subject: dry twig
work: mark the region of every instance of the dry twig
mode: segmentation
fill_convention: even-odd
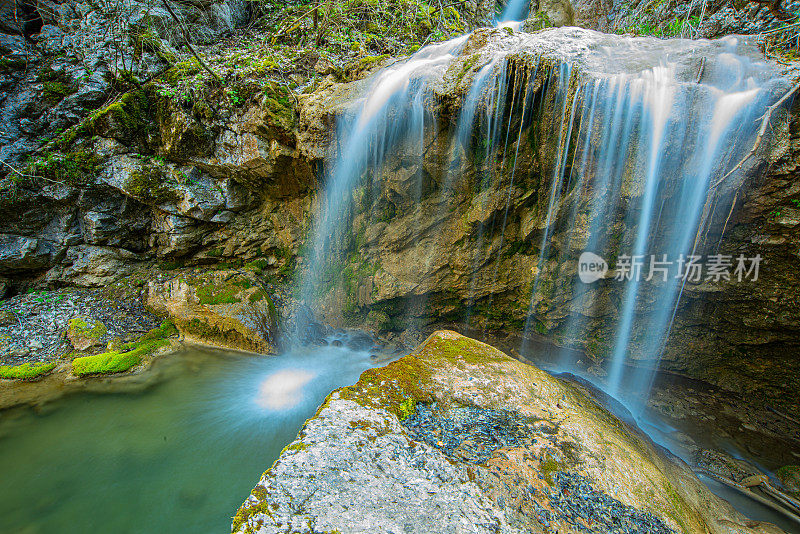
[[[730,170],[710,187],[713,189],[718,186],[736,171],[740,169],[746,161],[756,153],[762,141],[770,122],[771,117],[774,111],[778,108],[791,96],[800,88],[800,81],[785,94],[776,102],[767,108],[766,112],[760,117],[761,124],[753,146],[749,152]]]

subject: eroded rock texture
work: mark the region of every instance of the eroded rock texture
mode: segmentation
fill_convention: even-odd
[[[261,479],[234,518],[234,533],[308,532],[614,532],[691,533],[778,532],[774,526],[749,522],[704,487],[684,464],[675,463],[635,429],[619,421],[577,387],[510,358],[487,345],[445,330],[433,334],[416,352],[385,367],[366,371],[356,385],[335,391]]]
[[[574,266],[590,231],[586,211],[602,191],[589,183],[554,203],[550,201],[555,165],[560,159],[557,133],[564,114],[558,104],[557,80],[569,67],[570,98],[581,84],[620,71],[635,73],[656,66],[666,52],[677,61],[680,81],[686,85],[723,67],[712,60],[733,44],[732,40],[694,42],[622,37],[566,27],[532,36],[504,29],[482,29],[473,34],[442,77],[432,83],[428,105],[437,129],[427,129],[421,146],[394,146],[381,172],[368,172],[353,193],[341,263],[322,277],[317,314],[328,323],[364,326],[386,333],[410,328],[426,332],[440,323],[514,335],[527,332],[588,353],[599,364],[608,360],[623,293],[608,280],[576,292]],[[236,79],[237,100],[221,89],[189,103],[167,94],[174,86],[145,84],[82,119],[76,115],[63,125],[77,124],[54,139],[25,172],[37,175],[34,181],[5,175],[0,205],[0,288],[15,293],[36,286],[100,286],[144,268],[225,264],[254,265],[268,276],[302,273],[307,238],[331,164],[342,148],[337,144],[340,119],[356,112],[369,81],[346,82],[315,63],[309,70],[320,79],[299,94],[272,78],[260,86]],[[764,257],[758,284],[700,283],[686,286],[661,367],[708,380],[790,411],[796,410],[797,352],[800,326],[797,257],[797,109],[776,112],[768,138],[737,181],[726,182],[715,194],[699,252]],[[448,143],[477,70],[500,54],[507,60],[502,79],[510,97],[500,115],[510,134],[507,142],[489,154],[475,136],[463,147]],[[637,229],[619,211],[603,223],[608,234],[623,246],[632,243]],[[636,175],[620,189],[623,207],[635,205],[643,193]],[[14,70],[14,91],[44,91],[25,71]],[[183,64],[172,67],[174,76],[202,76],[200,66]],[[743,38],[738,43],[755,62],[761,53]],[[40,145],[18,148],[3,145],[11,159]],[[520,102],[526,90],[533,96],[526,120]],[[53,72],[84,73],[77,66],[57,65]],[[641,312],[658,310],[658,301],[643,301]],[[636,57],[607,50],[625,50],[635,43]],[[61,124],[45,113],[40,125]],[[24,43],[20,41],[14,58],[23,58]],[[29,144],[31,136],[13,137]]]

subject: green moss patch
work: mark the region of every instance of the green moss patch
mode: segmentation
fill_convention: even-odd
[[[178,195],[167,183],[167,176],[161,167],[157,165],[144,165],[140,171],[131,172],[124,185],[125,190],[140,200],[146,203],[159,204],[174,201],[178,199]]]
[[[241,302],[241,299],[236,296],[242,289],[232,284],[220,286],[209,284],[197,289],[196,293],[200,303],[206,305],[231,304]]]
[[[258,289],[247,298],[250,303],[254,303],[262,300],[266,298],[266,296],[262,289]]]
[[[29,160],[24,174],[31,176],[28,180],[35,181],[39,176],[51,181],[75,185],[81,185],[97,174],[101,158],[96,155],[79,150],[72,152],[62,152],[64,153],[46,151],[39,157]]]
[[[151,102],[157,101],[157,97],[151,88],[147,88],[126,93],[118,100],[92,115],[82,127],[83,132],[90,135],[103,135],[129,142],[133,140],[141,138],[147,134],[154,125],[154,111],[151,106]]]
[[[143,357],[147,356],[169,343],[167,338],[177,333],[174,325],[168,321],[164,321],[161,326],[148,332],[137,341],[124,344],[117,349],[94,355],[77,358],[72,361],[72,373],[79,376],[95,374],[107,374],[124,372],[139,364]]]
[[[52,82],[45,82],[43,85],[43,98],[53,104],[60,102],[64,98],[76,92],[76,89],[71,85],[62,82],[54,81]]]
[[[408,398],[399,404],[397,411],[398,411],[398,416],[401,421],[405,420],[416,412],[416,402],[413,398]]]
[[[77,358],[72,362],[72,370],[73,374],[81,376],[91,374],[106,374],[122,372],[126,371],[139,364],[143,355],[154,350],[159,347],[148,344],[144,344],[126,352],[110,351],[96,355]]]
[[[0,366],[0,378],[9,379],[21,379],[26,380],[36,378],[42,376],[55,368],[56,364],[55,362],[46,362],[44,363],[26,363],[14,366]]]
[[[431,381],[435,369],[440,368],[445,361],[457,365],[484,365],[494,362],[514,361],[501,352],[481,342],[453,333],[439,333],[433,335],[414,353],[383,367],[365,370],[357,384],[340,390],[341,397],[366,406],[386,409],[402,420],[413,414],[417,403],[429,403],[435,401]]]
[[[101,321],[97,321],[90,325],[83,317],[77,317],[69,320],[69,329],[72,334],[91,339],[99,339],[107,333],[107,329]]]

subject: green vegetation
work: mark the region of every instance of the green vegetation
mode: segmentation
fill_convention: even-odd
[[[0,59],[0,72],[17,70],[21,70],[25,68],[27,64],[25,60],[16,60],[4,57]]]
[[[544,29],[552,26],[553,25],[551,21],[546,13],[541,11],[536,12],[529,16],[529,20],[526,24],[526,31],[531,31]]]
[[[90,325],[84,318],[76,317],[77,318],[70,319],[68,324],[70,332],[82,337],[92,339],[98,339],[107,333],[107,329],[101,321],[97,321]]]
[[[168,180],[165,172],[159,165],[143,165],[140,171],[131,172],[125,184],[125,190],[142,201],[148,203],[159,204],[177,200],[178,197],[174,190],[168,185]]]
[[[123,352],[113,350],[96,355],[77,358],[72,362],[72,371],[75,375],[100,374],[116,373],[126,371],[140,363],[142,356],[153,351],[159,347],[148,344],[143,344],[135,348],[123,347]]]
[[[296,46],[314,45],[318,48],[339,51],[357,51],[375,54],[405,52],[412,46],[443,39],[466,31],[467,25],[454,5],[417,0],[395,0],[384,2],[373,0],[350,0],[346,2],[324,2],[311,9],[306,3],[282,8],[275,3],[263,1],[257,2],[263,16],[261,23],[267,29],[272,30],[272,43]],[[275,18],[276,9],[281,9],[280,18]]]
[[[156,96],[151,88],[136,90],[126,93],[117,101],[91,115],[79,128],[78,134],[91,135],[105,135],[124,141],[130,142],[144,137],[150,129],[154,127],[152,103],[158,102]]]
[[[431,387],[431,380],[434,370],[445,363],[454,363],[459,366],[468,365],[484,366],[511,360],[501,352],[485,344],[456,334],[432,337],[416,352],[380,368],[369,369],[362,374],[358,384],[340,390],[341,398],[354,401],[365,406],[383,408],[403,420],[416,411],[416,403],[429,403],[435,401]]]
[[[138,341],[127,343],[103,353],[77,358],[72,361],[72,373],[79,376],[94,374],[107,374],[127,371],[141,362],[142,358],[151,354],[169,343],[167,338],[178,333],[171,321],[164,321],[159,327],[152,330],[140,338]]]
[[[43,86],[43,98],[52,103],[57,103],[67,96],[76,92],[76,89],[71,85],[60,82],[45,82]]]
[[[209,284],[197,288],[196,293],[199,300],[200,304],[208,305],[229,304],[241,302],[241,299],[234,295],[240,292],[240,288],[233,284],[227,284],[219,286],[213,284]]]
[[[263,300],[266,296],[262,289],[258,289],[247,298],[250,303],[254,303]]]
[[[632,33],[636,35],[644,35],[665,38],[671,38],[685,36],[690,38],[699,26],[700,21],[700,17],[696,15],[688,18],[678,17],[664,24],[655,24],[648,21],[644,21],[630,25],[618,30],[617,33]]]
[[[140,342],[143,341],[160,340],[169,338],[178,334],[178,331],[174,324],[169,320],[164,320],[159,327],[151,330],[140,338]]]
[[[72,82],[71,76],[63,72],[55,72],[49,65],[45,65],[41,70],[36,81],[43,82],[43,97],[46,102],[51,105],[55,105],[65,97],[76,92],[76,88]]]
[[[563,465],[550,455],[546,455],[546,457],[541,461],[540,466],[540,470],[543,477],[547,482],[548,484],[553,485],[553,474],[564,469]]]
[[[177,60],[175,52],[165,45],[154,31],[149,29],[133,35],[133,46],[134,56],[139,60],[144,52],[149,52],[154,54],[169,65],[174,65]]]
[[[56,362],[45,362],[43,363],[25,363],[20,365],[12,366],[5,365],[0,367],[0,378],[7,379],[20,379],[27,380],[39,377],[49,372],[56,367]]]
[[[251,271],[257,275],[261,275],[269,266],[268,260],[263,259],[259,259],[246,263],[243,267]]]
[[[407,398],[401,402],[398,408],[398,418],[402,421],[406,419],[412,415],[416,412],[416,401],[412,398]]]
[[[232,532],[237,532],[246,521],[251,517],[258,514],[262,514],[273,519],[273,512],[278,508],[277,504],[270,505],[266,498],[266,491],[262,486],[257,486],[252,490],[252,495],[258,499],[258,502],[254,504],[245,503],[236,513],[232,518]],[[249,525],[244,531],[248,534],[255,532]]]
[[[28,160],[27,165],[23,173],[24,177],[12,173],[8,175],[15,181],[35,182],[40,179],[51,182],[73,185],[80,185],[84,183],[91,177],[97,174],[101,158],[95,154],[93,154],[81,150],[73,152],[57,153],[47,151],[37,158]]]

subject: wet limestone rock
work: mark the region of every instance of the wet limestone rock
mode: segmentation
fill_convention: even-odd
[[[640,432],[614,417],[574,384],[561,381],[532,366],[517,361],[487,345],[449,331],[436,331],[413,353],[385,367],[367,370],[356,385],[334,391],[258,483],[233,519],[233,533],[314,532],[680,532],[690,533],[781,532],[772,525],[750,522],[708,491],[685,465],[670,459]]]
[[[246,278],[226,271],[218,271],[200,276],[181,276],[163,283],[149,281],[147,304],[155,313],[168,316],[185,339],[190,341],[258,353],[269,353],[272,349],[272,336],[274,328],[275,312],[267,295]]]
[[[795,496],[800,496],[800,466],[794,465],[781,467],[776,473],[776,475],[785,489],[786,490]]]
[[[66,335],[73,347],[79,351],[84,351],[94,346],[101,345],[103,337],[107,334],[107,329],[102,321],[84,317],[76,317],[69,320]]]
[[[573,7],[570,0],[540,0],[538,3],[538,11],[544,16],[546,21],[551,25],[555,27],[570,26],[575,25],[575,16]]]

